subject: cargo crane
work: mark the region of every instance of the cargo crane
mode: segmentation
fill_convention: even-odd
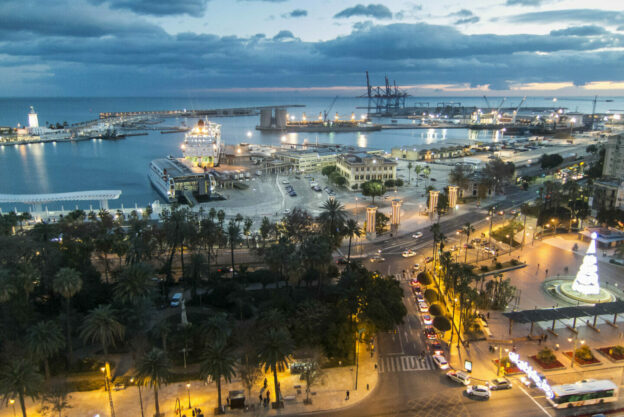
[[[515,125],[516,123],[516,118],[519,111],[522,106],[525,102],[526,101],[526,97],[527,96],[523,97],[520,103],[517,108],[513,111],[512,120],[512,125]]]
[[[605,99],[599,100],[597,95],[592,99],[571,99],[563,98],[561,99],[553,98],[553,101],[562,100],[582,101],[593,102],[591,120],[592,120],[591,127],[593,131],[595,128],[595,124],[596,112],[595,114],[596,106],[597,102],[614,102],[614,100],[612,99]]]
[[[328,109],[323,112],[323,122],[327,122],[327,120],[328,116],[335,104],[338,98],[338,96],[336,96],[332,101]],[[368,75],[367,76],[368,78]]]
[[[368,71],[366,71],[367,91],[366,97],[368,98],[368,106],[367,108],[370,115],[371,109],[375,109],[377,114],[394,114],[405,108],[405,100],[408,95],[408,93],[398,87],[395,81],[391,84],[387,75],[385,77],[385,82],[384,86],[373,86],[371,85]]]
[[[487,107],[485,108],[489,109],[493,109],[492,108],[490,104],[489,101],[485,95],[483,97],[485,101]]]

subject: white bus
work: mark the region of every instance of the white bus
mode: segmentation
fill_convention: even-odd
[[[553,397],[547,400],[556,408],[566,408],[596,404],[616,401],[618,396],[618,386],[613,382],[609,380],[597,380],[589,379],[570,384],[552,386]]]

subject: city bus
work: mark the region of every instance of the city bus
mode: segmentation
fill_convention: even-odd
[[[553,397],[548,399],[552,406],[556,408],[568,408],[572,407],[590,405],[616,401],[618,397],[618,386],[613,382],[609,380],[597,380],[589,379],[570,384],[551,386]]]

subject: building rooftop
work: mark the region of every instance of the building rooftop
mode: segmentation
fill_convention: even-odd
[[[341,154],[341,158],[350,164],[360,164],[375,163],[378,161],[381,163],[388,165],[398,165],[395,161],[376,155],[372,155],[364,152],[358,152],[356,153],[350,153],[342,155]]]
[[[191,175],[193,174],[192,170],[185,165],[180,162],[176,159],[170,158],[163,158],[159,159],[152,160],[152,162],[155,166],[162,170],[166,170],[168,175],[172,177],[179,177]]]

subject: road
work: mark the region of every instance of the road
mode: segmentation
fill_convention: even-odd
[[[493,392],[491,399],[486,401],[469,398],[464,394],[465,388],[449,380],[443,371],[437,369],[428,355],[425,360],[420,360],[418,355],[425,350],[422,319],[414,303],[414,298],[409,288],[410,273],[402,274],[402,270],[410,271],[412,265],[431,255],[432,233],[427,228],[419,230],[424,234],[417,241],[409,235],[387,240],[371,247],[370,252],[380,249],[385,262],[372,263],[366,258],[363,263],[368,267],[386,273],[396,273],[404,290],[404,301],[408,314],[403,324],[397,327],[395,332],[379,334],[377,341],[380,377],[376,389],[369,397],[353,406],[332,412],[315,413],[324,416],[356,417],[369,416],[429,416],[433,417],[492,416],[508,417],[561,416],[566,414],[551,408],[539,391],[523,387],[517,379],[511,378],[514,386],[511,390]],[[487,213],[481,209],[441,222],[441,230],[451,241],[451,246],[457,238],[455,231],[467,222],[485,227]],[[536,197],[534,192],[511,189],[507,195],[507,199],[497,205],[497,210],[508,210]],[[406,248],[410,248],[418,252],[414,258],[403,258],[400,253]]]

